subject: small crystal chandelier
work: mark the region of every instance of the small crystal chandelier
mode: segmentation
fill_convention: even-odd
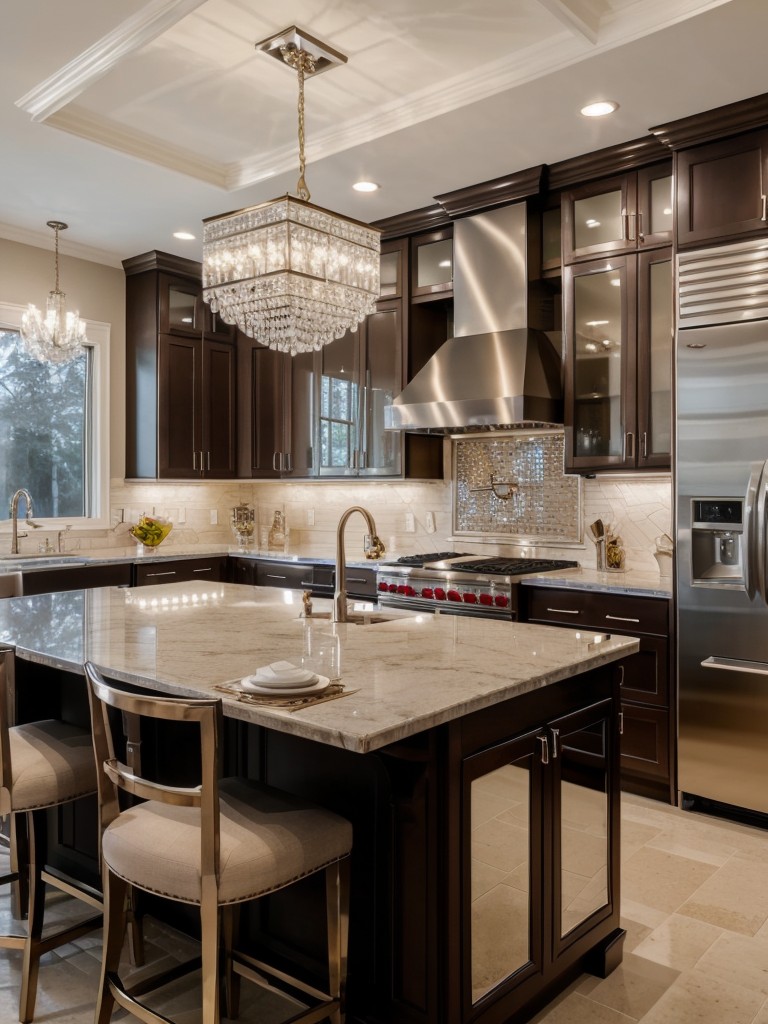
[[[67,229],[68,224],[58,221],[48,221],[47,226],[55,230],[55,286],[48,296],[45,316],[31,303],[22,316],[20,334],[28,354],[42,362],[61,363],[66,362],[80,355],[87,341],[85,321],[80,318],[78,312],[65,312],[65,294],[59,288],[59,232]]]
[[[305,179],[304,128],[304,77],[347,59],[294,27],[256,46],[292,66],[298,73],[298,111],[299,177],[295,196],[290,194],[249,208],[204,220],[203,248],[203,298],[222,319],[269,348],[293,354],[317,350],[355,328],[374,308],[380,292],[380,230],[312,205]],[[311,54],[301,44],[307,41],[316,45],[320,56]]]

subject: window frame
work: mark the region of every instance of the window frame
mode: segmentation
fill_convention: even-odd
[[[35,522],[50,530],[57,530],[68,524],[74,530],[106,529],[110,526],[109,508],[110,500],[110,350],[111,324],[84,318],[86,324],[87,342],[86,347],[92,349],[92,384],[89,407],[85,410],[91,421],[90,465],[86,469],[86,489],[90,491],[91,514],[83,517],[64,516],[57,518],[42,518],[35,516]],[[0,301],[0,330],[20,331],[22,314],[28,307]]]

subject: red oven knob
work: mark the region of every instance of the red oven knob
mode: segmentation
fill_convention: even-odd
[[[449,601],[460,602],[461,600],[461,596],[459,592],[455,590],[449,590],[447,593],[447,598]]]
[[[435,597],[435,591],[431,588],[422,588],[421,593],[421,597],[431,599]]]
[[[405,592],[406,596],[416,596],[416,591],[414,587],[406,584],[405,588]]]
[[[396,588],[396,592],[399,594],[404,595],[407,593],[407,587],[404,585],[398,585]]]
[[[474,593],[470,592],[465,592],[463,595],[463,601],[469,604],[473,604],[477,603],[477,597]]]
[[[434,595],[437,600],[446,600],[446,593],[444,589],[440,588],[434,588]]]
[[[479,603],[484,606],[493,606],[493,596],[488,593],[481,593],[479,596]]]
[[[390,588],[388,584],[382,581],[378,583],[378,591],[383,592],[388,592]]]
[[[505,595],[497,595],[494,600],[495,605],[498,607],[507,607],[509,604],[509,598]]]
[[[389,591],[390,592],[394,593],[398,592],[398,585],[394,583],[390,583],[388,587]]]

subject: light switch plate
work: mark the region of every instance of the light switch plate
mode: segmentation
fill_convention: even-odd
[[[405,515],[405,528],[406,532],[411,533],[415,533],[415,515],[411,512],[407,512]]]
[[[210,525],[218,525],[218,513],[216,509],[210,509]]]
[[[427,533],[430,534],[434,533],[436,529],[435,519],[434,512],[428,511],[425,517],[425,528]]]

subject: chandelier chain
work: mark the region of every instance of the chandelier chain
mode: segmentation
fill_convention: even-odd
[[[308,202],[311,198],[305,178],[306,163],[305,156],[305,122],[304,81],[306,73],[313,74],[316,69],[316,58],[308,52],[293,45],[288,45],[280,48],[284,61],[296,70],[298,75],[298,130],[299,152],[299,178],[297,184],[297,195],[303,200]]]

